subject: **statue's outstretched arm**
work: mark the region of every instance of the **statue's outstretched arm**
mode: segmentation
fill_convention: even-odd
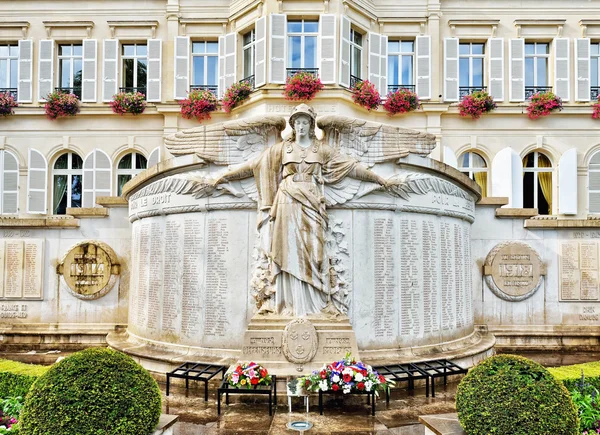
[[[356,164],[352,170],[349,174],[350,177],[355,178],[362,181],[373,182],[385,187],[387,185],[386,180],[382,177],[373,172],[374,171],[369,170],[360,164]]]
[[[213,181],[213,185],[218,185],[230,181],[239,180],[252,177],[255,163],[254,161],[249,161],[232,170],[226,172]]]

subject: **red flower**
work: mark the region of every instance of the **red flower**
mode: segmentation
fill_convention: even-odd
[[[311,381],[308,379],[305,380],[305,385],[308,386],[310,385]]]
[[[264,376],[265,378],[268,374],[267,370],[263,368],[263,369],[260,370],[260,377],[264,378]]]
[[[562,110],[562,100],[557,96],[551,92],[538,92],[531,97],[529,106],[527,107],[528,117],[531,119],[535,119],[540,117],[549,115],[555,109]]]
[[[248,98],[252,92],[252,87],[249,82],[245,81],[241,81],[233,84],[226,90],[223,96],[222,103],[223,109],[226,113],[230,113],[232,109],[242,102]]]
[[[344,374],[343,377],[343,381],[346,383],[348,383],[352,381],[352,376],[348,374]]]
[[[286,80],[284,95],[285,99],[292,101],[307,101],[312,99],[318,91],[322,90],[324,87],[320,79],[316,75],[306,72],[299,72]]]
[[[363,382],[359,382],[357,385],[357,388],[362,391],[364,388],[365,387]]]
[[[355,103],[365,108],[369,111],[373,110],[377,110],[381,102],[380,94],[375,87],[375,85],[367,80],[356,83],[352,90],[353,94],[352,98]]]
[[[337,384],[333,384],[332,386],[332,390],[334,391],[338,391],[339,390],[339,386]]]
[[[258,378],[255,377],[251,379],[250,382],[253,385],[257,385],[259,381]]]
[[[464,97],[458,106],[460,116],[470,116],[474,119],[478,119],[482,114],[490,112],[497,107],[491,96],[486,91],[477,91]]]
[[[405,89],[399,89],[394,92],[388,93],[387,98],[383,106],[390,116],[399,113],[404,113],[418,109],[420,104],[418,96],[414,93]]]
[[[185,119],[190,119],[195,118],[199,121],[206,119],[210,119],[210,113],[216,110],[218,102],[216,97],[212,92],[205,90],[194,90],[189,93],[187,99],[179,101],[182,115]]]
[[[381,384],[385,384],[386,382],[386,380],[384,376],[383,375],[379,375],[379,379]]]
[[[327,375],[326,370],[325,372],[324,370],[320,372],[320,375],[321,379],[326,379],[327,377]]]
[[[361,373],[365,378],[367,375],[367,370],[364,370],[364,368],[361,372]]]

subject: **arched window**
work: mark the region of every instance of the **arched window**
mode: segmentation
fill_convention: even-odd
[[[136,175],[147,168],[147,160],[140,152],[133,152],[123,156],[120,160],[117,167],[117,195],[121,197],[123,186]]]
[[[53,198],[52,209],[54,214],[66,214],[66,208],[82,207],[82,190],[83,160],[78,154],[71,152],[60,155],[56,161],[53,168]]]
[[[458,169],[478,184],[481,189],[482,197],[487,197],[488,181],[488,168],[486,162],[482,156],[475,152],[465,152],[458,158],[459,167]]]
[[[588,197],[589,213],[600,213],[600,152],[596,152],[592,157],[589,164],[588,173]]]
[[[530,153],[523,158],[523,208],[537,208],[540,215],[552,214],[552,200],[553,172],[551,160],[545,154],[536,151]]]

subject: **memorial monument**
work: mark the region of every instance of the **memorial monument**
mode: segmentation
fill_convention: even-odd
[[[494,340],[474,330],[471,286],[470,229],[479,192],[474,183],[459,172],[426,157],[436,145],[435,135],[339,116],[317,117],[314,109],[303,103],[292,110],[289,120],[291,134],[281,140],[287,122],[280,116],[267,116],[198,127],[167,138],[165,147],[178,159],[193,158],[193,164],[175,165],[128,191],[133,235],[131,268],[138,271],[131,277],[128,332],[109,336],[109,344],[144,359],[168,365],[185,360],[232,362],[238,359],[260,361],[279,374],[304,373],[350,352],[371,363],[439,357],[466,358],[468,364],[490,352]],[[317,139],[316,126],[322,131],[322,139]]]

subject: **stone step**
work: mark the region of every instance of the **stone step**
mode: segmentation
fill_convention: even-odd
[[[425,426],[425,435],[467,435],[460,424],[456,413],[449,413],[447,414],[443,414],[419,416],[419,422]]]

